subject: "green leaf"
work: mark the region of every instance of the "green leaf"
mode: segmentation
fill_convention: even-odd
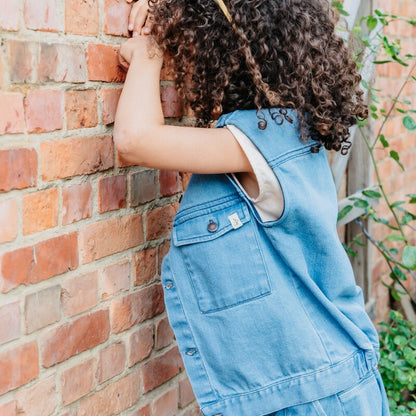
[[[377,61],[377,60],[372,62],[377,65],[378,65],[390,63],[393,61],[389,60],[385,60]]]
[[[397,234],[389,234],[385,239],[385,240],[390,241],[406,241],[406,238],[404,236]]]
[[[343,3],[340,1],[333,1],[332,3],[332,7],[336,8],[340,14],[345,16],[349,16],[349,14],[348,12],[344,10]]]
[[[402,270],[396,265],[393,269],[393,276],[390,277],[394,278],[395,277],[399,279],[400,280],[407,280],[406,276]]]
[[[354,206],[358,208],[364,208],[362,209],[368,208],[369,204],[368,201],[362,199],[358,199],[354,202]]]
[[[370,90],[371,90],[371,87],[365,79],[361,79],[363,80],[361,81],[364,88]]]
[[[370,32],[376,28],[378,23],[378,22],[377,18],[373,17],[374,16],[369,16],[367,19],[367,27]]]
[[[411,270],[415,270],[416,268],[416,246],[412,246],[408,245],[403,249],[402,257],[402,261],[405,267]]]
[[[407,338],[401,335],[398,335],[394,337],[394,340],[393,340],[396,345],[398,345],[402,346],[407,344]]]
[[[390,150],[390,157],[392,157],[397,163],[401,168],[404,172],[405,169],[403,165],[400,161],[400,157],[397,151],[392,150],[391,152]]]
[[[415,204],[416,202],[416,194],[407,194],[406,197],[407,195],[410,199],[409,203],[411,204]]]
[[[379,192],[372,190],[365,190],[362,192],[364,196],[371,198],[375,198],[376,199],[381,197],[381,194]]]
[[[407,129],[411,131],[414,130],[416,130],[416,123],[414,119],[410,116],[407,116],[403,118],[403,124],[405,127]]]
[[[379,139],[383,146],[385,148],[389,147],[389,144],[384,135],[380,135]]]
[[[337,221],[339,221],[345,217],[353,208],[353,206],[351,205],[347,205],[338,213],[338,217]]]

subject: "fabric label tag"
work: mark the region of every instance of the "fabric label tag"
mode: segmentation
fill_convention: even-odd
[[[228,217],[233,228],[236,229],[240,228],[243,225],[238,215],[238,213],[234,213],[229,216]]]

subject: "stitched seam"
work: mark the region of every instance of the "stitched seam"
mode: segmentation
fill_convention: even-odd
[[[215,403],[221,403],[233,398],[234,397],[241,397],[253,394],[254,393],[263,391],[278,385],[292,380],[296,380],[311,376],[312,375],[321,373],[327,371],[332,368],[342,365],[345,362],[352,359],[357,353],[357,351],[342,360],[334,364],[331,364],[323,368],[313,371],[301,374],[296,376],[290,377],[285,378],[275,383],[270,384],[266,386],[243,393],[234,394],[222,397],[223,399]],[[305,403],[301,401],[294,404],[294,406],[300,404]],[[209,405],[210,403],[205,404]]]
[[[204,369],[205,376],[207,379],[212,391],[214,392],[217,398],[217,401],[220,396],[218,392],[213,386],[212,382],[207,371],[207,368],[203,358],[199,351],[200,351],[199,346],[195,340],[191,326],[189,324],[190,321],[183,307],[183,304],[179,295],[178,293],[177,298],[181,308],[181,310],[184,316],[196,348],[198,349],[199,356],[203,367]],[[174,280],[176,286],[176,279],[174,271],[170,265],[169,263],[169,268]],[[185,266],[185,268],[189,276],[189,272]]]
[[[201,204],[195,205],[191,207],[188,207],[178,212],[175,218],[174,225],[179,224],[189,219],[197,217],[201,215],[200,213],[211,208],[214,208],[223,204],[228,206],[232,206],[234,204],[241,202],[241,199],[237,193],[235,193],[216,199],[210,200],[210,202]],[[228,201],[234,203],[226,204]],[[214,211],[210,211],[206,213],[213,212]]]

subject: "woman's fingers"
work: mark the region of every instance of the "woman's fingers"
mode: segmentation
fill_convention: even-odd
[[[133,32],[133,37],[137,36],[140,34],[146,34],[150,33],[149,26],[146,25],[148,13],[148,0],[138,0],[133,6],[130,15],[129,20],[129,24],[128,29]]]

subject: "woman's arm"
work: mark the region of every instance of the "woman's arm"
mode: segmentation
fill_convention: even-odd
[[[160,98],[160,71],[162,63],[162,58],[152,38],[148,36],[136,36],[122,45],[120,52],[121,62],[125,67],[129,67],[125,84],[119,101],[114,128],[114,138],[116,147],[123,158],[132,163],[153,168],[168,169],[198,173],[252,172],[251,166],[243,151],[230,131],[225,128],[215,129],[173,126],[165,125]]]

